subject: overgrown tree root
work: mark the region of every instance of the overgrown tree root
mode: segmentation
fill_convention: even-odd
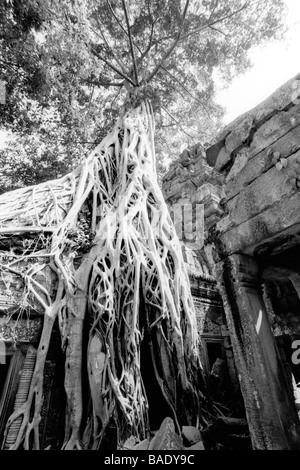
[[[19,431],[10,449],[39,449],[39,426],[43,394],[43,372],[53,326],[58,317],[62,347],[65,352],[65,388],[67,401],[64,449],[98,449],[109,425],[115,423],[120,444],[131,434],[143,439],[149,432],[149,410],[147,396],[151,391],[144,388],[141,367],[141,342],[147,341],[151,354],[156,379],[171,415],[177,424],[197,424],[200,418],[201,386],[201,369],[196,321],[192,298],[181,252],[181,247],[156,178],[154,142],[154,122],[150,104],[144,101],[139,107],[128,111],[117,123],[112,131],[93,152],[88,159],[73,172],[60,179],[7,193],[0,196],[1,277],[7,291],[18,281],[21,295],[18,300],[19,310],[25,314],[33,310],[44,314],[44,322],[34,372],[26,402],[11,415],[7,423],[5,435],[16,420],[20,421]],[[87,413],[83,413],[82,384],[82,372],[86,368],[88,375],[91,404]],[[88,325],[89,337],[87,342],[83,340],[84,323]],[[17,250],[11,239],[19,241]],[[89,344],[84,355],[84,345]]]

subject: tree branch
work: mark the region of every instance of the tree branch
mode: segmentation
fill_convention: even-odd
[[[181,40],[182,40],[192,35],[202,31],[207,28],[210,28],[216,24],[228,19],[237,14],[243,10],[248,6],[249,2],[249,0],[247,0],[242,7],[219,19],[211,22],[209,22],[204,25],[203,26],[181,36],[180,39]]]
[[[120,94],[121,90],[121,87],[116,94],[114,98],[111,103],[110,108],[113,109],[113,107],[114,103]]]
[[[134,87],[135,87],[135,83],[122,71],[115,66],[109,61],[102,56],[102,54],[98,53],[94,45],[91,45],[91,51],[98,59],[102,61],[115,72],[128,82]]]
[[[154,26],[157,20],[157,19],[153,21],[151,25],[151,29],[149,41],[147,46],[145,50],[142,52],[140,57],[140,61],[142,61],[149,51],[151,49],[152,45],[153,34],[154,30]]]
[[[114,52],[112,48],[108,43],[104,34],[101,27],[101,23],[99,22],[98,15],[96,19],[101,36],[95,31],[92,29],[96,35],[102,39],[106,45],[107,49],[110,51],[114,58],[116,62],[124,73],[127,72],[128,72],[128,70],[126,66],[117,56]]]
[[[165,71],[170,77],[171,78],[179,84],[194,100],[200,104],[201,104],[196,97],[194,97],[188,89],[181,83],[179,79],[172,74],[163,66],[160,68]]]
[[[114,18],[124,33],[128,36],[128,33],[124,27],[121,22],[118,18],[113,10],[113,9],[109,0],[106,0],[106,2],[108,5],[111,13]],[[134,43],[133,43],[134,45],[139,51],[141,54],[141,51],[139,47]]]
[[[229,36],[227,34],[222,31],[222,30],[217,28],[213,26],[209,26],[209,28],[224,35],[225,37]]]
[[[124,84],[124,80],[121,82],[115,82],[98,79],[99,80],[87,79],[82,79],[82,82],[92,85],[99,86],[111,86],[122,87]]]
[[[211,122],[215,124],[215,123],[209,114],[203,103],[199,100],[188,90],[184,84],[182,84],[180,80],[179,80],[164,67],[162,66],[161,68],[175,81],[184,89],[189,96],[203,108]],[[179,91],[177,92],[181,94],[181,96],[183,96]]]
[[[250,1],[251,0],[247,0],[242,7],[219,19],[211,22],[210,21],[212,14],[210,14],[209,18],[206,24],[196,29],[181,36],[179,40],[180,41],[190,36],[199,32],[201,32],[207,28],[216,29],[211,27],[218,23],[219,23],[235,15],[247,7]],[[159,42],[171,39],[177,36],[173,34],[171,35],[162,37],[157,41],[155,42]],[[217,31],[222,32],[222,31],[217,30]],[[213,12],[216,9],[214,8]],[[225,34],[224,31],[223,34]]]
[[[182,23],[180,28],[177,34],[175,39],[169,48],[166,52],[163,57],[159,63],[150,74],[146,80],[146,83],[149,83],[152,78],[154,77],[165,61],[170,55],[173,51],[177,45],[181,37],[182,32],[184,24],[184,22],[188,8],[189,4],[189,0],[186,0],[186,2],[182,18]]]
[[[219,3],[219,0],[216,0],[216,1],[214,5],[208,20],[209,23]]]
[[[208,22],[204,25],[192,31],[182,35],[183,23],[178,33],[176,34],[174,42],[172,44],[164,55],[160,62],[151,73],[146,80],[146,84],[150,81],[162,66],[162,65],[170,55],[179,42],[194,34],[198,33],[208,28],[214,29],[223,34],[226,35],[223,31],[218,30],[215,28],[213,28],[214,25],[224,21],[224,20],[228,19],[237,14],[243,10],[248,6],[250,0],[247,0],[242,6],[242,7],[221,18],[211,22]],[[170,39],[174,37],[174,35],[170,35],[160,39],[160,41]],[[184,20],[189,1],[186,1],[185,9],[183,17],[183,22]],[[216,8],[218,2],[217,2],[209,18],[210,19],[212,15]]]
[[[127,36],[128,34],[126,30],[123,26],[121,22],[118,18],[113,10],[113,9],[109,0],[106,0],[106,2],[108,5],[111,13],[120,27]]]
[[[174,121],[182,131],[185,134],[189,137],[193,139],[193,140],[198,138],[195,136],[193,136],[187,133],[182,127],[178,120],[175,119],[173,115],[168,112],[167,109],[162,106],[160,107],[169,115],[172,120],[174,120]]]
[[[133,65],[134,79],[135,77],[136,86],[140,85],[139,84],[138,78],[138,74],[135,56],[133,45],[129,20],[126,6],[125,1],[126,0],[122,0],[122,4],[125,16],[125,18],[127,26],[129,42],[130,46],[130,50],[132,58]]]
[[[167,148],[168,154],[173,156],[176,157],[179,155],[173,151],[172,150],[164,134],[159,134],[157,138],[159,140],[161,140],[163,145]]]

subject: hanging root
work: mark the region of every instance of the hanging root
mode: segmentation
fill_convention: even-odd
[[[146,329],[157,382],[179,428],[184,422],[197,423],[199,418],[199,405],[198,380],[201,370],[195,314],[180,244],[156,179],[154,141],[154,121],[149,103],[143,103],[140,107],[127,112],[110,133],[85,162],[72,173],[58,180],[4,194],[0,198],[0,234],[7,245],[13,235],[24,241],[24,248],[16,252],[11,244],[9,253],[1,251],[1,273],[11,273],[22,282],[22,298],[29,310],[34,309],[44,315],[44,324],[33,375],[27,399],[22,407],[14,411],[7,423],[6,436],[16,419],[22,418],[16,440],[9,448],[39,448],[39,425],[43,391],[43,370],[54,320],[58,317],[62,346],[66,353],[65,374],[65,387],[67,399],[64,449],[99,448],[110,424],[115,422],[120,442],[131,434],[141,439],[149,434],[149,406],[141,370],[141,345]],[[83,410],[82,395],[82,371],[87,368],[91,404],[86,423],[82,423]],[[83,342],[83,327],[85,321],[89,326],[89,341]],[[83,346],[87,342],[87,365],[83,361]]]

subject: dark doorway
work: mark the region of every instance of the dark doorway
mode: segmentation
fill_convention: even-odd
[[[155,374],[149,341],[149,334],[146,332],[141,344],[141,373],[149,405],[149,423],[151,431],[158,430],[164,418],[168,416],[172,417],[172,414],[163,396],[157,381]]]
[[[207,352],[209,364],[209,367],[210,371],[217,358],[223,359],[223,355],[222,346],[221,342],[206,342]]]

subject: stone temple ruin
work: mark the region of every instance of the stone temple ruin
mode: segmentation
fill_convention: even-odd
[[[204,218],[205,240],[199,256],[200,264],[197,275],[191,275],[191,283],[199,319],[199,332],[204,340],[204,361],[207,371],[211,368],[210,355],[218,343],[221,348],[214,353],[227,362],[233,387],[240,385],[253,449],[300,449],[299,404],[300,361],[298,356],[300,333],[300,183],[300,120],[299,75],[274,92],[268,99],[227,126],[204,153],[200,154],[197,146],[183,153],[165,178],[163,187],[166,200],[171,209],[174,204],[199,204],[204,206]],[[209,277],[202,283],[203,278],[208,271]]]
[[[204,152],[200,144],[185,150],[171,167],[163,182],[163,193],[181,240],[184,259],[187,267],[197,318],[199,335],[201,339],[201,359],[210,392],[225,419],[209,433],[202,435],[204,448],[213,448],[208,444],[212,438],[220,445],[214,448],[281,449],[300,449],[300,387],[300,351],[300,292],[300,102],[295,85],[300,79],[300,74],[282,86],[265,101],[227,126]],[[15,329],[14,318],[7,322],[5,314],[12,299],[5,294],[4,286],[0,286],[0,333],[1,345],[5,344],[5,354],[0,354],[0,441],[1,446],[8,416],[24,401],[34,368],[37,341],[41,332],[42,318],[37,314],[20,321]],[[40,428],[41,448],[54,447],[61,439],[64,401],[63,380],[64,373],[58,334],[54,329],[45,366],[44,395]],[[178,208],[189,208],[183,216],[178,218]],[[5,440],[13,439],[13,428]],[[205,210],[197,212],[197,206]],[[11,244],[18,241],[12,237]],[[197,215],[202,222],[197,224]]]

